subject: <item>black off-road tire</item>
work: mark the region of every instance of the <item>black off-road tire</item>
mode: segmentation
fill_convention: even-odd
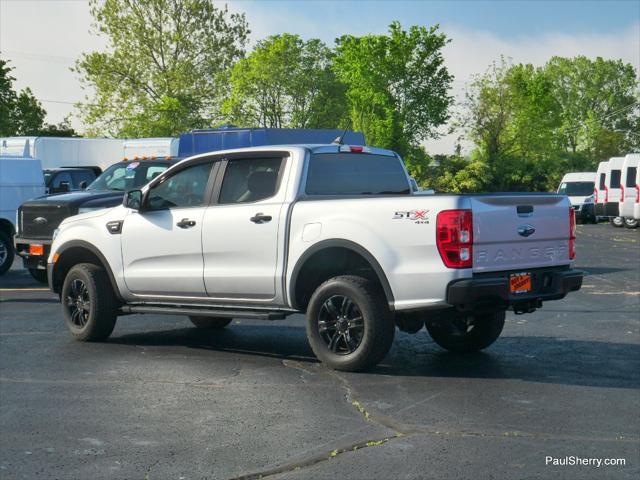
[[[33,268],[29,268],[29,272],[33,278],[37,281],[41,283],[47,284],[48,282],[47,275],[47,271],[45,270],[41,270]]]
[[[207,317],[203,316],[189,316],[190,321],[199,329],[222,329],[231,323],[233,319],[231,318]]]
[[[337,276],[326,281],[317,288],[310,299],[307,310],[307,336],[311,347],[318,359],[331,368],[344,371],[360,371],[374,366],[386,356],[393,342],[395,329],[395,323],[386,301],[384,293],[379,286],[370,280],[359,276]],[[347,328],[348,332],[339,332],[339,328]],[[345,323],[354,326],[344,327]],[[335,308],[327,308],[331,304]],[[342,308],[347,304],[346,310]]]
[[[80,341],[103,341],[109,337],[115,327],[117,316],[117,302],[108,275],[102,267],[87,263],[83,263],[74,266],[68,273],[64,280],[61,292],[61,299],[65,322],[73,337]]]
[[[9,235],[2,231],[0,231],[0,250],[4,254],[0,260],[0,275],[4,274],[10,269],[15,257],[15,253],[13,244]]]
[[[426,323],[426,327],[431,337],[438,345],[447,350],[454,352],[475,352],[486,348],[495,342],[500,335],[503,329],[505,321],[505,311],[499,311],[499,312],[476,314],[473,322],[470,326],[466,326],[463,316],[455,311],[448,318]]]

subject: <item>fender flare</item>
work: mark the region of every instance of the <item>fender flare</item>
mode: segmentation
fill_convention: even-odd
[[[119,291],[115,277],[108,262],[104,256],[94,245],[82,240],[70,240],[59,247],[56,252],[61,256],[68,250],[72,248],[82,248],[89,251],[96,256],[105,270],[111,283],[114,294],[120,302],[125,303]],[[52,278],[54,278],[57,263],[52,265]]]
[[[288,291],[291,306],[294,308],[299,308],[295,300],[295,292],[297,280],[301,270],[308,259],[314,254],[326,249],[335,247],[348,249],[358,254],[362,257],[370,264],[379,280],[382,287],[388,304],[390,309],[394,311],[394,296],[389,282],[383,269],[375,257],[366,249],[357,243],[343,239],[327,239],[314,244],[305,251],[298,259],[292,271],[291,280]]]

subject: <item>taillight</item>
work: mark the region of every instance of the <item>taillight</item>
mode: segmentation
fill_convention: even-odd
[[[607,203],[608,201],[608,189],[606,186],[604,187],[605,195],[604,202]]]
[[[438,250],[445,266],[449,268],[470,268],[472,265],[472,251],[473,235],[472,214],[472,210],[445,210],[438,213],[436,221],[436,241]]]
[[[624,202],[624,187],[622,184],[620,187],[620,202]]]
[[[635,187],[636,192],[635,203],[640,203],[640,185],[636,184]]]
[[[569,237],[569,257],[571,260],[575,259],[575,253],[576,255],[575,249],[576,229],[575,210],[570,207],[569,210],[569,224],[570,228]]]
[[[596,189],[594,189],[594,203],[598,203],[598,190]]]

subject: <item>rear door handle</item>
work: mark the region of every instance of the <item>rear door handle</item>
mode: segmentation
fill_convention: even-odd
[[[258,224],[266,223],[271,221],[272,217],[268,215],[264,215],[264,214],[260,212],[261,213],[256,213],[255,216],[251,217],[250,220],[251,221]]]
[[[181,221],[176,224],[176,226],[177,226],[184,229],[190,228],[196,225],[196,222],[187,218],[183,218]]]

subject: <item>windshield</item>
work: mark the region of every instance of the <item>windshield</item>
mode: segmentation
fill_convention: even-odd
[[[592,194],[594,189],[594,182],[563,182],[560,186],[558,193],[569,196],[588,196]]]
[[[147,183],[169,167],[169,163],[163,164],[154,163],[146,164],[143,162],[131,162],[127,163],[120,163],[113,165],[106,170],[88,186],[87,190],[109,190],[124,191],[138,188]]]

